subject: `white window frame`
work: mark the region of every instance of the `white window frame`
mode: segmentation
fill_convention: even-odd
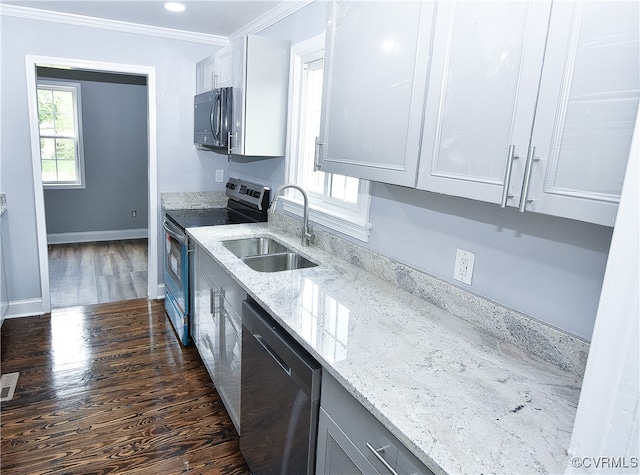
[[[370,195],[370,181],[359,179],[358,205],[351,205],[340,200],[309,194],[310,205],[309,220],[315,223],[362,241],[368,242],[371,225],[369,221]],[[299,156],[299,148],[301,121],[300,113],[303,81],[303,58],[318,52],[324,57],[324,33],[291,46],[289,93],[288,127],[286,155],[286,174],[288,182],[299,183],[295,156]],[[301,195],[293,189],[282,196],[283,211],[302,217],[303,213],[303,205]],[[329,176],[325,171],[325,189]]]
[[[43,79],[37,79],[37,90],[42,88],[46,89],[64,91],[72,91],[74,98],[74,114],[75,130],[76,134],[75,138],[76,158],[77,180],[73,181],[58,181],[54,182],[42,180],[43,188],[48,189],[86,189],[83,138],[82,127],[81,84],[77,82],[59,81]],[[39,111],[36,109],[36,117],[39,117]],[[40,165],[42,168],[42,158],[40,155]],[[38,136],[41,137],[39,129],[38,130]]]

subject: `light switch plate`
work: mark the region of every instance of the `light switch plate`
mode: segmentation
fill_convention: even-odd
[[[218,183],[222,183],[224,180],[224,170],[220,169],[217,169],[215,173],[215,182]]]
[[[471,286],[474,265],[475,261],[475,254],[469,251],[457,248],[454,272],[454,279],[462,282]]]

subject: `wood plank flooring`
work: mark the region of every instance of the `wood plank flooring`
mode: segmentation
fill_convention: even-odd
[[[0,471],[3,475],[76,474],[247,474],[249,470],[239,450],[237,434],[194,346],[181,348],[166,316],[162,301],[139,299],[124,302],[60,309],[55,309],[49,315],[6,320],[2,326],[1,357],[2,373],[20,372],[13,400],[0,403],[1,439]]]
[[[147,297],[147,239],[113,241],[49,245],[50,291],[52,308],[112,302]]]

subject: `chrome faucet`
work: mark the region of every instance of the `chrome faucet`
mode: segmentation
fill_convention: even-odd
[[[294,188],[301,192],[303,199],[304,210],[302,236],[302,246],[308,246],[313,237],[313,233],[310,233],[308,221],[309,221],[309,202],[307,192],[297,184],[289,183],[279,187],[274,194],[273,200],[269,208],[269,213],[274,213],[276,209],[277,201],[282,191],[288,188]]]

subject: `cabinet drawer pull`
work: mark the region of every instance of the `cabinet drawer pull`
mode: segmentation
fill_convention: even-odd
[[[524,212],[527,204],[533,201],[528,199],[528,196],[531,178],[531,173],[532,167],[534,162],[538,162],[540,159],[539,157],[535,157],[535,153],[536,147],[532,145],[529,149],[529,154],[528,154],[522,190],[520,198],[519,211]]]
[[[394,469],[384,458],[380,453],[380,452],[384,451],[384,447],[379,449],[375,449],[371,444],[367,442],[366,446],[372,453],[385,467],[392,475],[398,475],[398,474]]]
[[[514,161],[520,158],[518,154],[515,153],[515,145],[510,145],[508,153],[507,167],[505,172],[504,181],[503,179],[504,185],[501,202],[501,207],[505,209],[508,198],[513,198],[513,195],[509,194],[510,183],[511,179],[512,167]]]

